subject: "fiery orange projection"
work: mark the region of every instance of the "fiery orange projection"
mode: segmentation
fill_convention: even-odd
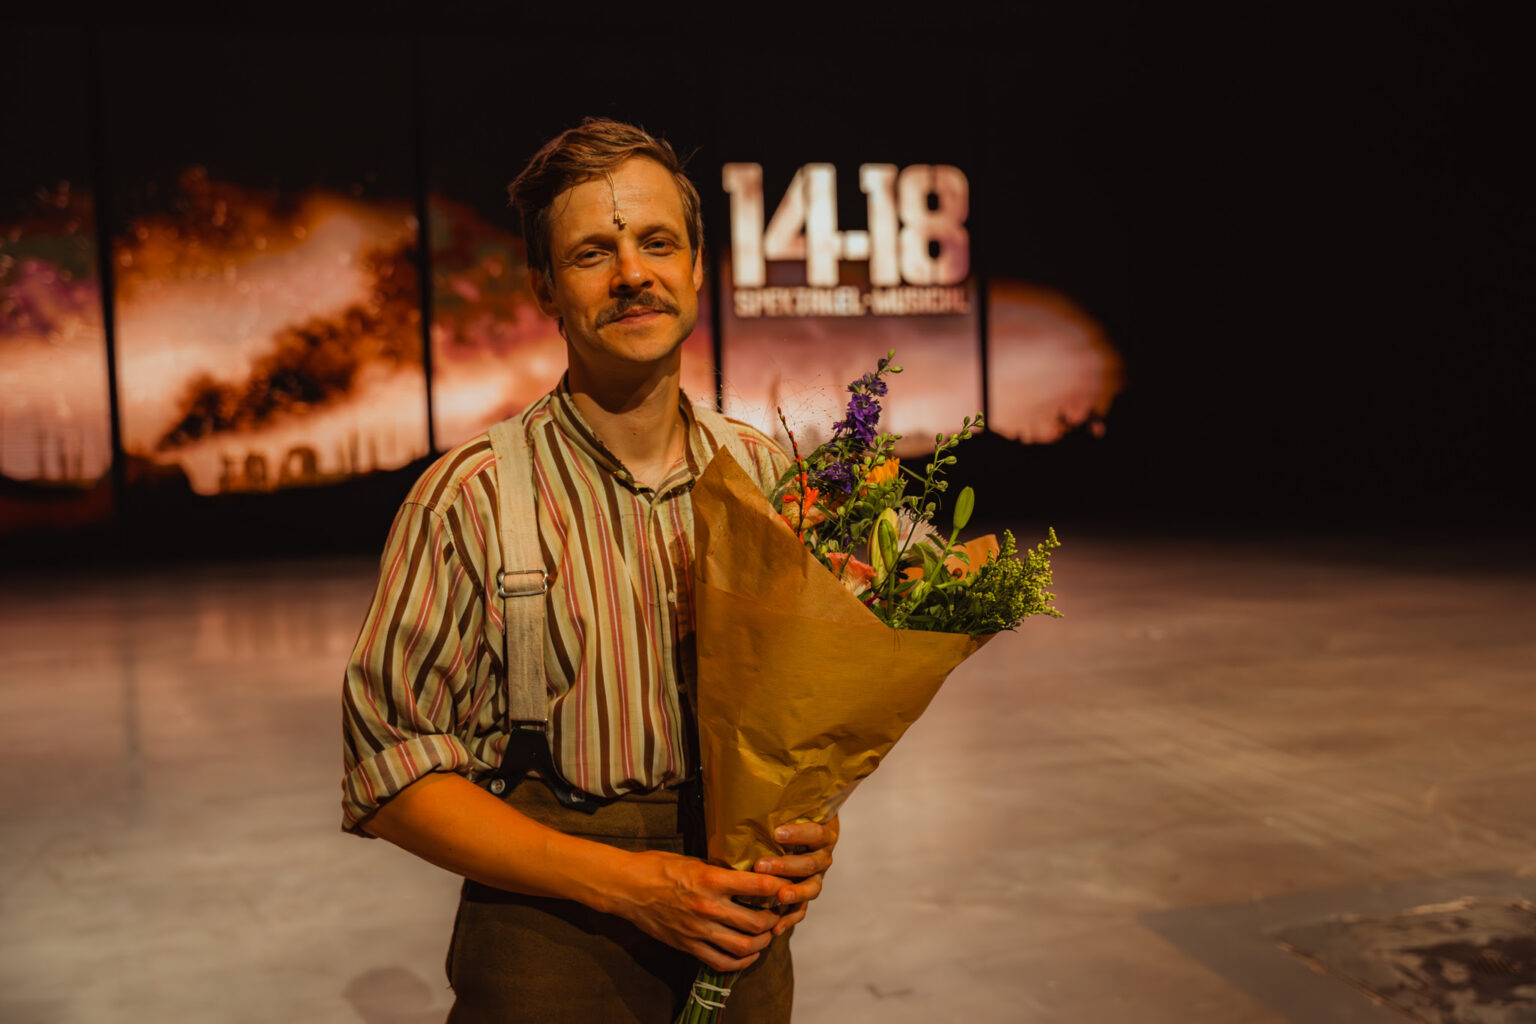
[[[202,494],[318,484],[377,469],[396,468],[428,452],[425,382],[422,364],[419,294],[411,253],[418,227],[407,203],[360,200],[315,190],[285,202],[274,195],[214,181],[196,167],[183,174],[172,212],[142,217],[114,244],[119,394],[123,442],[136,474],[183,473],[192,489]]]
[[[1124,382],[1123,362],[1094,320],[1065,296],[1015,280],[994,280],[989,287],[989,429],[1003,436],[1026,443],[1051,443],[1085,422],[1096,437],[1103,434],[1103,421]]]

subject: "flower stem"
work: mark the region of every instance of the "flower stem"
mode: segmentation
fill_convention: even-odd
[[[776,406],[776,411],[789,439],[795,459],[799,480],[799,514],[796,526],[796,538],[803,540],[803,534],[806,515],[806,500],[809,489],[809,482],[806,468],[800,454],[793,430],[789,426],[781,407]]]
[[[695,978],[688,1000],[674,1024],[714,1024],[720,1020],[731,988],[741,972],[722,973],[701,966]]]

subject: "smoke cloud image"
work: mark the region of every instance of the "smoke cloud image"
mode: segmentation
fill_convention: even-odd
[[[174,466],[200,495],[320,484],[375,470],[397,468],[428,452],[418,281],[411,255],[418,230],[407,204],[354,199],[316,189],[290,199],[213,180],[199,167],[184,172],[169,211],[138,218],[114,247],[122,441],[136,473]]]

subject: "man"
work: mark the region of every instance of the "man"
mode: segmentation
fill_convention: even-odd
[[[688,695],[691,672],[691,484],[718,448],[730,447],[765,486],[787,465],[781,451],[759,431],[689,406],[679,387],[680,345],[695,326],[702,275],[699,199],[670,146],[629,125],[591,119],[546,144],[509,188],[523,224],[534,296],[567,340],[568,372],[560,386],[501,431],[524,436],[533,485],[527,507],[500,512],[516,481],[501,479],[504,452],[483,435],[446,454],[417,483],[396,518],[381,564],[379,585],[345,678],[345,829],[379,836],[466,878],[447,966],[456,997],[450,1021],[670,1021],[682,1004],[699,961],[721,971],[744,970],[729,1003],[730,1020],[787,1021],[792,989],[787,933],[819,893],[837,836],[837,823],[792,825],[777,838],[800,853],[758,861],[752,873],[720,869],[687,855],[690,801],[677,793],[697,773]],[[502,766],[511,735],[507,678],[531,665],[546,690],[550,752],[539,778],[521,782],[527,764]],[[537,525],[538,573],[549,589],[533,598],[506,596],[501,580],[503,532],[515,520]],[[541,643],[503,645],[504,633],[532,599],[542,603]]]

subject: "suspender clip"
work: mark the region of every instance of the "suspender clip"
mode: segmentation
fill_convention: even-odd
[[[541,724],[518,723],[512,728],[502,762],[491,777],[491,789],[499,796],[514,789],[533,771],[538,771],[542,780],[563,806],[590,815],[613,800],[576,789],[560,774],[553,761],[545,731]],[[500,789],[495,788],[498,782],[502,783]]]
[[[497,596],[503,598],[539,596],[547,592],[554,578],[554,574],[538,569],[513,570],[499,569],[496,574]]]

